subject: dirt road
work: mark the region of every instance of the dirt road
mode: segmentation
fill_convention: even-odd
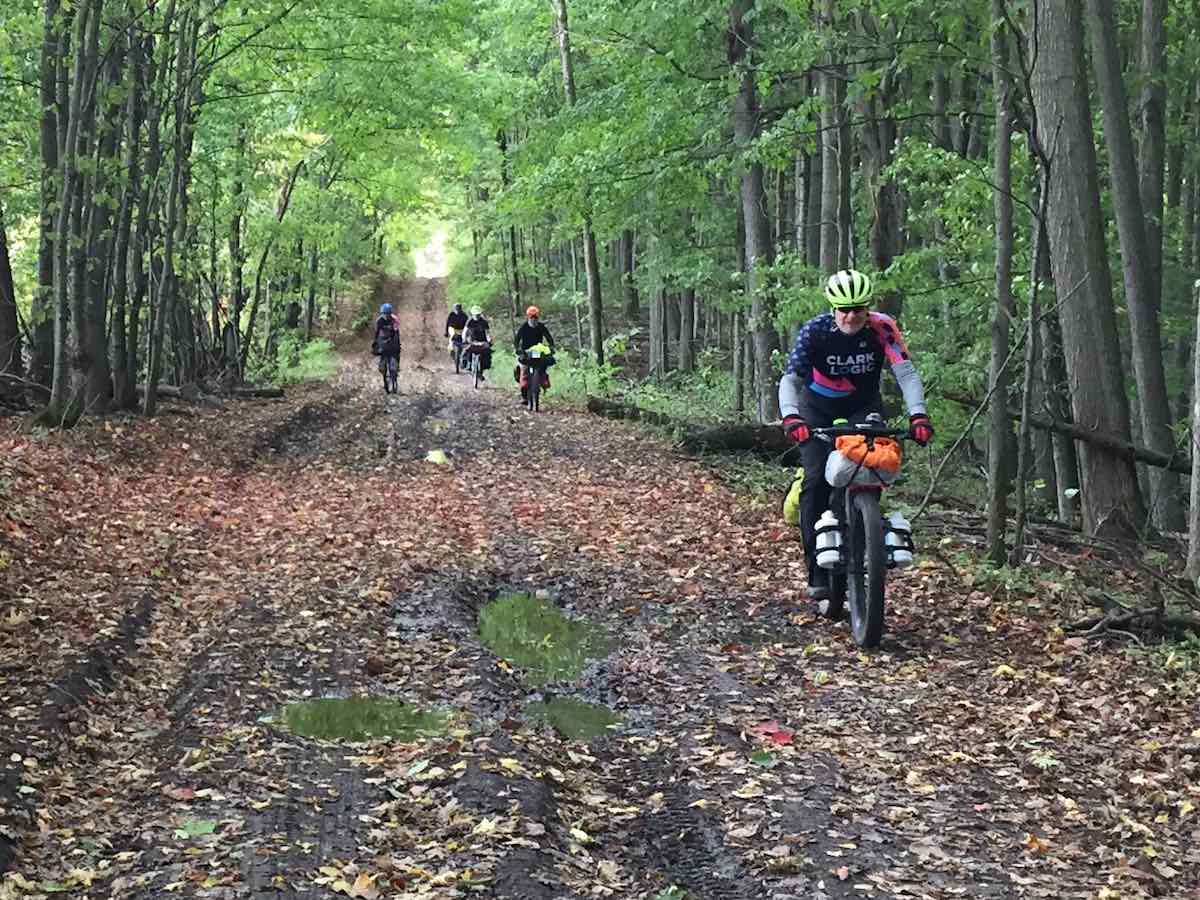
[[[1195,693],[1160,693],[1152,716],[1136,692],[1137,665],[1121,655],[1097,661],[1028,610],[1021,616],[933,565],[895,581],[889,635],[879,653],[857,653],[843,627],[813,620],[797,600],[803,573],[793,536],[731,489],[717,469],[678,456],[650,435],[564,409],[551,391],[542,415],[526,413],[513,390],[488,381],[479,391],[453,372],[440,337],[447,305],[439,281],[381,284],[404,321],[399,395],[384,396],[369,356],[349,353],[334,384],[290,392],[289,400],[182,413],[147,432],[102,432],[86,452],[104,478],[103,517],[71,520],[77,555],[93,567],[76,596],[111,612],[107,634],[72,637],[49,601],[30,600],[53,640],[8,668],[9,725],[7,828],[16,848],[0,896],[286,898],[347,896],[544,898],[1067,897],[1192,895],[1200,865],[1184,792],[1196,765],[1164,749],[1190,728]],[[306,737],[289,704],[345,697],[393,698],[437,719],[426,731],[397,739],[352,741]],[[480,615],[497,597],[520,593],[593,628],[585,639],[556,621],[523,636],[515,619],[499,619],[499,637],[537,647],[565,666],[544,680],[481,640]],[[614,723],[587,741],[566,736],[596,718]],[[1158,785],[1155,794],[1131,786],[1130,770]],[[1137,849],[1153,842],[1155,857],[1143,865]],[[23,585],[51,576],[28,567]]]

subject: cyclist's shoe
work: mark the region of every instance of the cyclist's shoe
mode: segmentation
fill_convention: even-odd
[[[826,570],[814,566],[808,577],[808,586],[806,590],[806,596],[810,599],[817,601],[828,599],[831,595],[829,580],[829,575]]]
[[[840,604],[834,605],[828,596],[818,601],[816,605],[818,614],[823,617],[835,622],[844,620],[846,617],[846,612],[844,604]]]

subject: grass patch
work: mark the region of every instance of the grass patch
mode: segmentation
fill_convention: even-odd
[[[293,384],[305,382],[328,381],[336,374],[338,365],[332,342],[325,339],[317,339],[306,344],[290,341],[281,342],[277,355],[277,370],[276,379],[283,384]]]

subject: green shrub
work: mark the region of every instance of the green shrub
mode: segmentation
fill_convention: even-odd
[[[325,339],[318,339],[305,344],[289,334],[280,343],[276,357],[276,381],[285,384],[318,381],[329,381],[337,372],[337,360],[332,343]]]

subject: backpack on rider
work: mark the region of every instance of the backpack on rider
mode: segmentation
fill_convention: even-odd
[[[401,350],[401,345],[399,331],[391,312],[391,304],[384,304],[381,308],[381,312],[375,323],[375,333],[372,345],[372,355],[387,356],[398,355]]]

